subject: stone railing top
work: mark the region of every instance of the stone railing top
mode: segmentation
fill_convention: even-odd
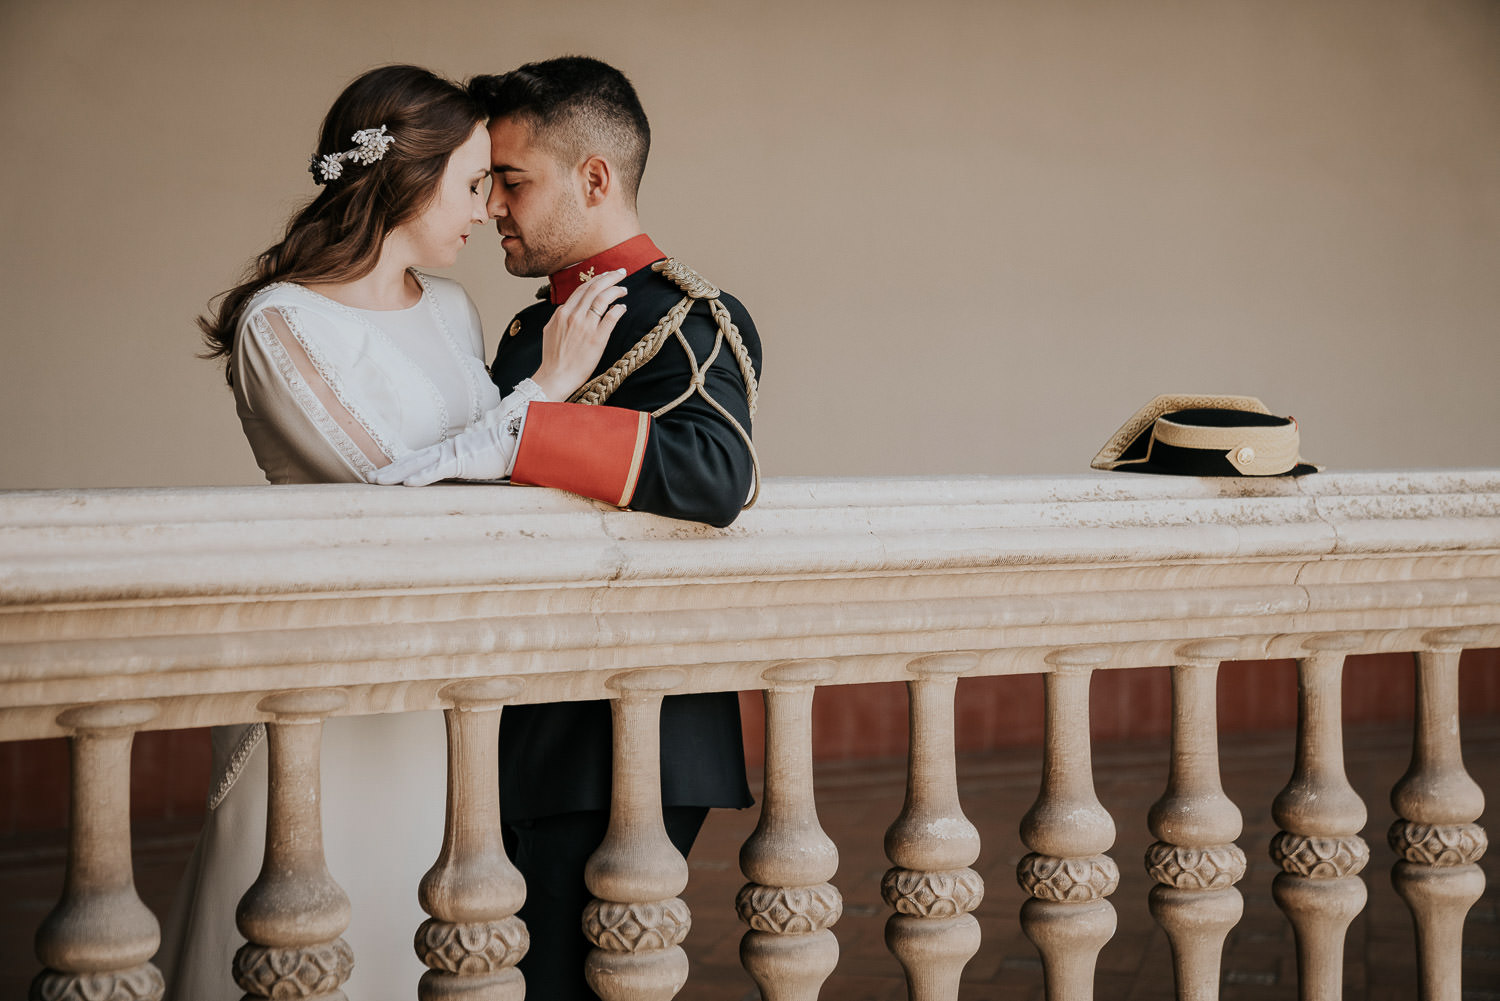
[[[609,697],[619,671],[683,667],[683,691],[764,688],[766,672],[787,661],[828,660],[831,684],[902,679],[920,656],[952,652],[978,653],[975,673],[1046,671],[1076,659],[1058,651],[1092,646],[1100,669],[1173,663],[1202,641],[1228,638],[1233,659],[1296,656],[1318,635],[1347,632],[1351,651],[1418,649],[1438,630],[1464,629],[1463,646],[1500,644],[1500,471],[1320,474],[1300,479],[1197,479],[1098,473],[1068,478],[768,480],[759,505],[722,530],[617,510],[549,490],[457,485],[412,489],[347,486],[29,491],[0,493],[0,740],[62,732],[57,715],[75,705],[151,698],[162,707],[153,727],[265,718],[255,703],[276,690],[340,687],[351,714],[434,707],[448,682],[501,675],[522,679],[517,701]]]
[[[552,490],[457,484],[400,490],[359,485],[22,491],[0,492],[0,606],[76,601],[446,587],[729,578],[766,574],[812,575],[1148,560],[1321,556],[1402,551],[1500,550],[1500,470],[1325,474],[1296,479],[1206,479],[1105,474],[1047,478],[780,479],[768,481],[759,504],[726,530],[624,511]]]

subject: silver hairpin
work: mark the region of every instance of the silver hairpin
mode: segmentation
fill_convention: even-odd
[[[318,184],[324,184],[342,177],[344,160],[367,166],[381,160],[396,138],[388,133],[386,124],[375,128],[356,131],[352,137],[355,147],[349,150],[310,158],[309,168]]]

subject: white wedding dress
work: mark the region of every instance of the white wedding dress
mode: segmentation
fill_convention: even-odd
[[[477,313],[460,284],[412,272],[424,289],[420,301],[408,310],[354,310],[294,284],[269,285],[246,304],[231,359],[238,413],[257,461],[271,483],[362,482],[389,461],[452,436],[484,418],[504,419],[543,394],[529,379],[502,401],[483,365],[483,337]],[[321,756],[323,833],[328,869],[352,901],[352,921],[343,936],[353,949],[356,967],[343,989],[350,1001],[414,998],[423,967],[412,946],[415,930],[426,917],[417,903],[417,883],[439,854],[444,825],[446,742],[442,715],[433,712],[330,718],[324,726]],[[234,922],[236,904],[259,874],[265,840],[267,759],[262,726],[214,727],[211,807],[164,931],[157,963],[166,978],[165,1001],[237,1001],[243,994],[232,979],[232,957],[244,940]]]

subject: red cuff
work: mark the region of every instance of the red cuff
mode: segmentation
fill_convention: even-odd
[[[623,408],[577,404],[533,402],[529,406],[511,478],[512,482],[557,488],[624,507],[630,503],[638,480],[651,425],[650,414]]]

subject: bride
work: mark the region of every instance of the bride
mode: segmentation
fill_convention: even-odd
[[[452,266],[473,225],[484,223],[490,147],[483,114],[461,87],[414,66],[388,66],[365,73],[348,86],[328,111],[310,169],[320,193],[290,221],[284,239],[258,256],[247,280],[223,296],[215,311],[199,320],[212,357],[223,357],[241,421],[257,462],[271,483],[374,482],[377,470],[418,450],[438,444],[467,479],[508,476],[531,400],[563,401],[590,377],[624,308],[616,271],[583,285],[547,324],[542,366],[503,400],[485,372],[480,318],[460,284],[417,270]],[[343,937],[353,949],[356,968],[345,986],[351,997],[413,996],[423,968],[411,944],[422,919],[415,888],[441,848],[446,744],[441,715],[435,712],[328,719],[322,745],[323,830],[328,868],[351,900],[352,920]],[[263,726],[215,727],[209,814],[165,928],[158,964],[166,979],[166,1000],[231,1001],[243,994],[232,982],[233,955],[244,940],[233,924],[236,904],[258,875],[264,846],[267,781]]]

